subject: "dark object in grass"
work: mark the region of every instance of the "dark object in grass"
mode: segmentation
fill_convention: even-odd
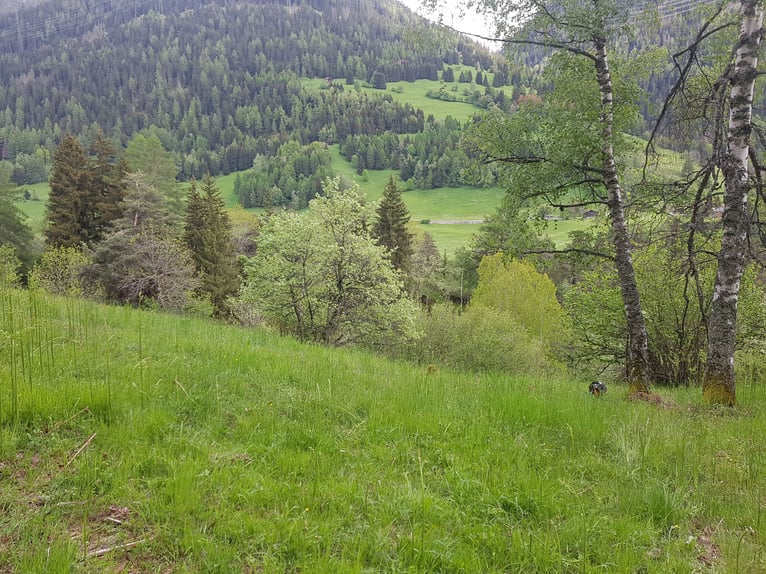
[[[602,382],[598,381],[594,381],[589,385],[588,389],[591,394],[598,397],[607,392],[607,386]]]

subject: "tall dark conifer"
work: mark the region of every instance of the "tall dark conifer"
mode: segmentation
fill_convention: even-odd
[[[124,197],[126,166],[124,162],[116,159],[116,153],[110,141],[100,131],[88,153],[76,137],[70,133],[65,135],[55,153],[50,185],[51,189],[48,206],[48,223],[45,233],[47,244],[58,247],[78,247],[82,245],[91,245],[104,239],[110,223],[122,214],[120,203]]]
[[[210,296],[217,316],[224,316],[228,313],[227,299],[236,293],[239,287],[239,276],[235,262],[230,219],[225,210],[225,204],[213,179],[208,175],[203,179],[200,192],[197,188],[197,183],[193,182],[187,200],[184,240],[191,253],[200,281],[200,290]]]
[[[83,146],[73,134],[67,133],[63,137],[54,154],[52,174],[50,180],[50,193],[48,202],[47,225],[45,232],[46,244],[55,247],[79,247],[87,242],[88,234],[84,223],[87,203],[86,198],[89,176],[87,155]]]
[[[388,249],[390,262],[398,270],[406,273],[409,269],[411,257],[413,253],[413,235],[407,231],[407,224],[411,217],[402,199],[401,192],[392,175],[386,184],[381,201],[376,211],[377,217],[372,232],[378,243]]]
[[[19,196],[19,192],[9,181],[9,170],[0,170],[0,245],[10,245],[14,250],[16,257],[25,263],[30,264],[32,256],[33,233],[25,223],[26,216],[16,205],[15,201]]]
[[[90,179],[87,199],[88,207],[87,211],[89,240],[91,243],[101,241],[105,236],[111,222],[122,216],[121,203],[125,195],[127,166],[124,160],[116,157],[116,152],[110,140],[100,130],[90,149],[91,156],[90,167]]]

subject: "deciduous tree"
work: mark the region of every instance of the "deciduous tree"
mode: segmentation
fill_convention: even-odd
[[[356,187],[340,191],[338,178],[325,182],[325,196],[314,199],[305,213],[289,212],[273,216],[262,230],[257,254],[245,266],[246,284],[243,290],[243,300],[250,303],[283,332],[293,334],[299,338],[336,346],[359,344],[384,347],[410,340],[415,335],[414,306],[404,295],[399,278],[387,260],[385,249],[375,243],[369,232],[373,211]]]
[[[621,137],[616,122],[627,117],[623,113],[636,99],[616,100],[610,49],[628,25],[628,5],[611,0],[555,0],[515,0],[499,3],[486,0],[469,3],[494,17],[505,42],[547,47],[559,53],[555,93],[543,103],[525,105],[518,117],[507,117],[498,113],[491,115],[479,126],[474,144],[488,161],[501,162],[509,166],[510,186],[529,197],[535,186],[555,205],[560,204],[564,193],[573,189],[585,189],[593,193],[584,202],[606,204],[611,223],[611,237],[628,330],[625,364],[631,391],[646,391],[649,387],[648,337],[632,260],[632,247],[625,214],[625,198],[617,163],[617,149]]]
[[[718,267],[708,328],[708,351],[705,377],[703,385],[703,399],[709,403],[733,405],[736,401],[734,362],[737,331],[737,312],[741,279],[747,260],[749,216],[748,197],[752,183],[749,175],[754,91],[760,46],[763,33],[764,8],[762,0],[744,0],[736,3],[741,9],[741,23],[732,66],[728,69],[726,79],[729,85],[729,114],[726,147],[721,155],[720,164],[725,180],[722,245],[718,257]]]

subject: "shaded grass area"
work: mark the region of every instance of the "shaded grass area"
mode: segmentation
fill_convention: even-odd
[[[181,317],[51,298],[41,293],[0,291],[0,485],[0,571],[37,572],[171,571],[186,572],[686,572],[695,571],[762,572],[766,564],[761,543],[764,526],[761,516],[766,468],[766,390],[757,386],[741,388],[741,408],[722,411],[697,407],[698,391],[667,393],[668,408],[626,401],[623,388],[613,385],[603,401],[588,395],[584,381],[511,378],[498,374],[459,373],[392,362],[364,353],[304,345],[266,333]]]

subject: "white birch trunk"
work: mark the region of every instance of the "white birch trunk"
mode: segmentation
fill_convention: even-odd
[[[648,392],[650,376],[649,369],[648,337],[632,260],[632,249],[625,218],[623,194],[616,165],[612,140],[614,117],[613,89],[609,64],[604,40],[597,38],[594,42],[596,53],[595,62],[598,82],[601,94],[602,153],[603,157],[602,168],[611,222],[612,240],[615,251],[615,260],[626,317],[628,334],[626,365],[626,374],[630,392]]]
[[[730,107],[726,152],[721,163],[725,181],[722,246],[718,258],[718,266],[708,330],[708,352],[705,377],[703,385],[703,400],[708,403],[732,405],[736,403],[734,360],[736,337],[737,312],[740,284],[746,261],[749,181],[748,164],[754,86],[757,73],[758,55],[762,33],[764,11],[761,0],[744,0],[739,3],[742,13],[742,18],[733,71],[730,81],[729,103]]]

